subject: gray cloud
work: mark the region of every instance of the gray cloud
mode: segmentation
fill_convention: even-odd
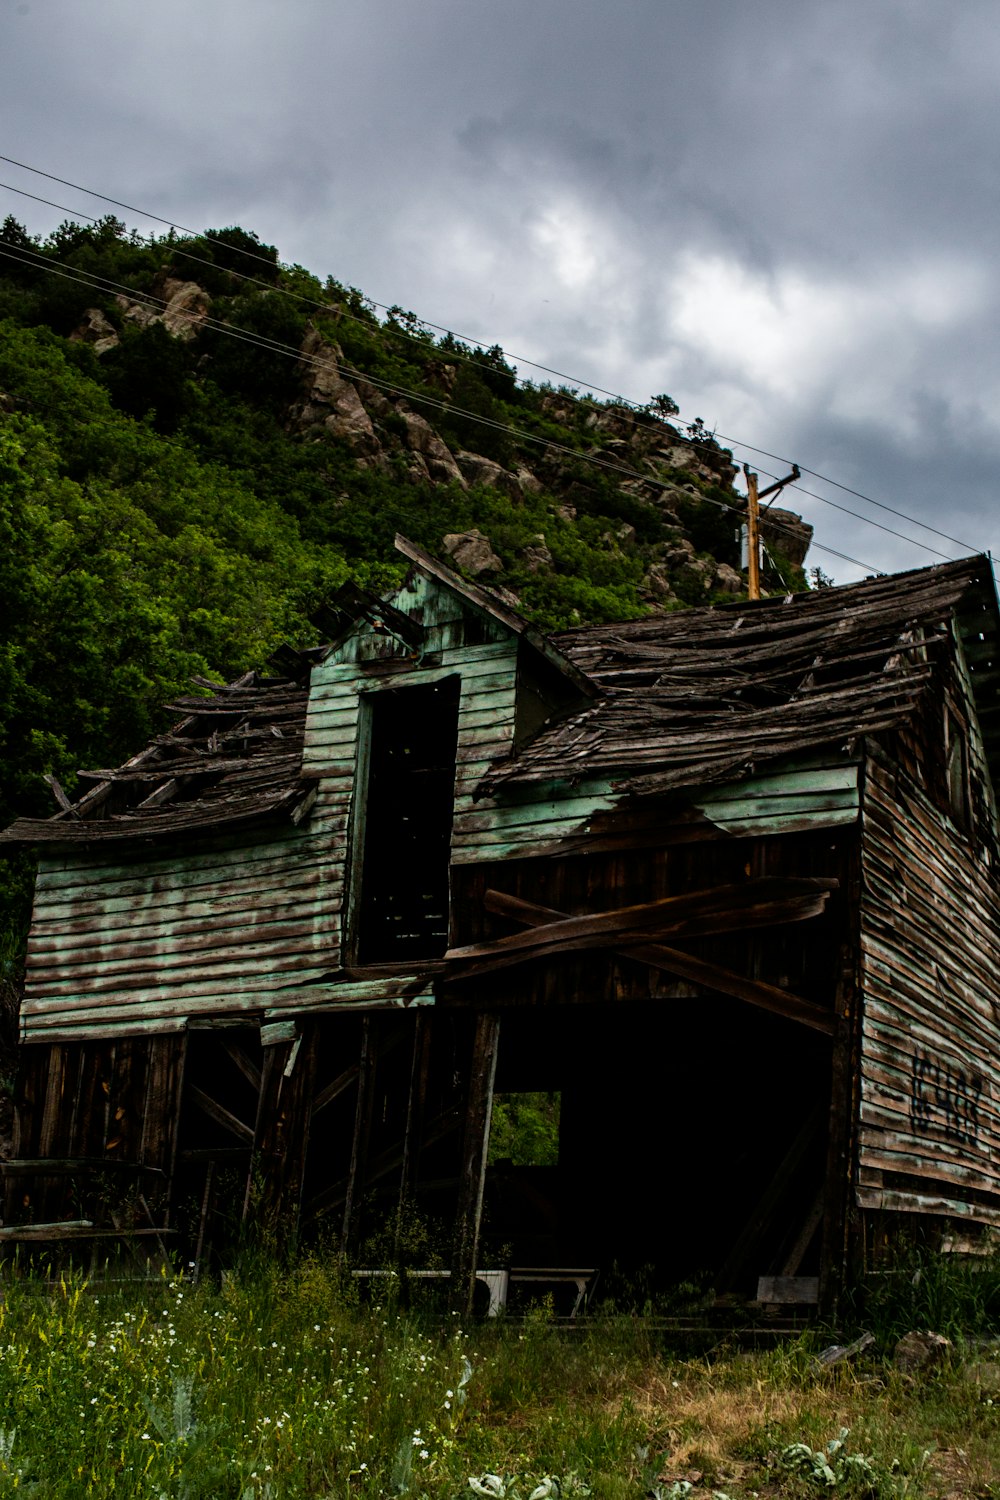
[[[422,315],[640,399],[663,389],[722,430],[821,470],[980,547],[1000,544],[993,485],[1000,449],[1000,363],[994,266],[1000,216],[996,86],[1000,41],[992,0],[945,7],[932,0],[755,0],[754,6],[641,0],[612,8],[595,0],[513,0],[490,8],[458,0],[290,0],[178,0],[166,11],[119,0],[0,0],[0,82],[7,107],[4,152],[195,227],[242,222],[293,259]],[[913,566],[933,557],[802,496],[820,539],[881,567]],[[93,201],[4,167],[0,178],[94,212]],[[3,193],[1,205],[44,232],[60,217]]]

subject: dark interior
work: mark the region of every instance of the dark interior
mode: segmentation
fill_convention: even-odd
[[[369,697],[366,707],[369,717],[369,758],[357,951],[358,963],[365,964],[441,956],[448,944],[449,855],[455,779],[460,679],[456,675],[434,685],[385,690]]]

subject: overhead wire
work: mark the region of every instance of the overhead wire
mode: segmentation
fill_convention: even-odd
[[[241,246],[235,246],[209,233],[200,232],[89,188],[0,153],[0,160],[150,220],[182,231],[204,241],[223,245],[229,253],[237,253],[275,268],[277,261]],[[801,471],[856,497],[966,551],[975,552],[978,548],[893,507],[803,465],[799,465]],[[936,556],[950,561],[948,555],[919,540],[885,526],[824,496],[798,486],[798,492]],[[505,357],[609,397],[636,410],[648,409],[645,405],[621,394],[538,363],[512,352],[506,352]],[[329,304],[319,302],[289,288],[278,288],[258,277],[252,277],[240,272],[230,271],[236,277],[267,287],[293,299],[329,311]],[[417,320],[422,328],[434,330],[482,348],[501,348],[497,343],[489,347],[485,341],[463,334],[455,334],[445,327],[421,318]],[[712,436],[741,449],[789,463],[783,456],[718,432],[713,432]],[[78,211],[29,193],[10,184],[0,183],[2,187],[71,214]],[[173,246],[174,252],[195,263],[214,267],[215,263]],[[419,336],[397,325],[392,328],[391,333],[425,345]],[[392,315],[400,310],[366,297],[367,303]],[[338,314],[369,327],[368,322],[340,306]],[[449,358],[464,358],[459,351],[449,351]],[[82,217],[99,222],[94,216],[82,213]],[[567,399],[580,399],[567,391]],[[465,362],[479,364],[465,356]]]
[[[274,269],[278,263],[270,258],[240,246],[235,246],[208,232],[195,230],[176,221],[165,218],[108,196],[95,190],[54,175],[0,153],[0,160],[140,216],[210,243],[223,245],[230,253],[234,252],[265,264]],[[473,336],[460,333],[420,317],[419,322],[424,327],[484,349],[497,347]],[[517,354],[509,353],[508,358],[564,380],[574,381],[575,377]],[[614,392],[588,382],[576,381],[589,389],[631,405],[637,404]],[[398,310],[397,306],[381,303],[365,294],[361,294],[372,306],[390,314]],[[71,214],[76,211],[57,204],[49,204]],[[286,295],[301,296],[284,289]],[[313,303],[325,308],[327,304]],[[93,220],[93,215],[82,215]],[[35,201],[49,202],[42,198]],[[23,190],[12,188],[16,193]],[[24,194],[30,198],[37,195]]]
[[[799,465],[801,472],[812,476],[868,503],[875,507],[888,512],[962,548],[975,552],[979,550],[971,544],[942,531],[912,516],[804,465]],[[755,446],[716,431],[715,436],[723,442],[783,463],[792,462],[783,456]],[[812,496],[831,505],[836,504],[822,496]],[[812,495],[812,493],[797,485],[799,492]]]
[[[356,369],[342,360],[337,360],[338,370],[386,392],[409,399],[540,446],[563,457],[637,480],[655,489],[668,490],[675,486],[640,470],[573,449],[569,446],[471,411]],[[112,289],[128,293],[137,300],[165,309],[167,300],[78,267],[68,267],[54,257],[24,248],[0,244],[0,256],[21,265],[72,281],[97,291]],[[323,361],[292,346],[206,315],[196,320],[223,336],[231,337],[314,368],[322,366]],[[870,572],[879,572],[877,566],[848,555],[812,538],[812,546]],[[700,501],[730,512],[742,519],[744,512],[740,507],[703,494],[698,497]],[[794,535],[794,529],[772,518],[771,529]]]

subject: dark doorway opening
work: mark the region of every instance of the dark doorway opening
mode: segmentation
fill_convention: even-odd
[[[460,678],[455,676],[429,686],[385,690],[368,698],[369,747],[356,960],[361,964],[439,957],[448,944],[450,843],[455,783]]]
[[[555,1159],[519,1162],[494,1150],[487,1171],[481,1262],[541,1267],[597,1267],[610,1294],[614,1269],[622,1286],[669,1298],[680,1284],[753,1299],[761,1275],[817,1276],[822,1232],[815,1208],[824,1201],[830,1089],[829,1039],[723,996],[706,994],[692,1000],[512,1008],[503,1017],[495,1086],[500,1100],[560,1098]]]

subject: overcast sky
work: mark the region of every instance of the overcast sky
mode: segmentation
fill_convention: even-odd
[[[720,433],[798,462],[957,538],[958,546],[807,476],[805,487],[953,556],[1000,547],[1000,353],[997,261],[1000,214],[1000,10],[996,0],[335,0],[0,0],[0,152],[190,227],[244,225],[293,260],[430,320],[640,401],[664,391]],[[803,494],[793,502],[815,525],[817,541],[886,571],[938,558]],[[0,162],[0,180],[94,214],[107,206]],[[0,188],[0,210],[45,233],[64,216]],[[817,548],[811,560],[845,583],[863,571]],[[785,472],[781,462],[756,457],[760,472]]]

